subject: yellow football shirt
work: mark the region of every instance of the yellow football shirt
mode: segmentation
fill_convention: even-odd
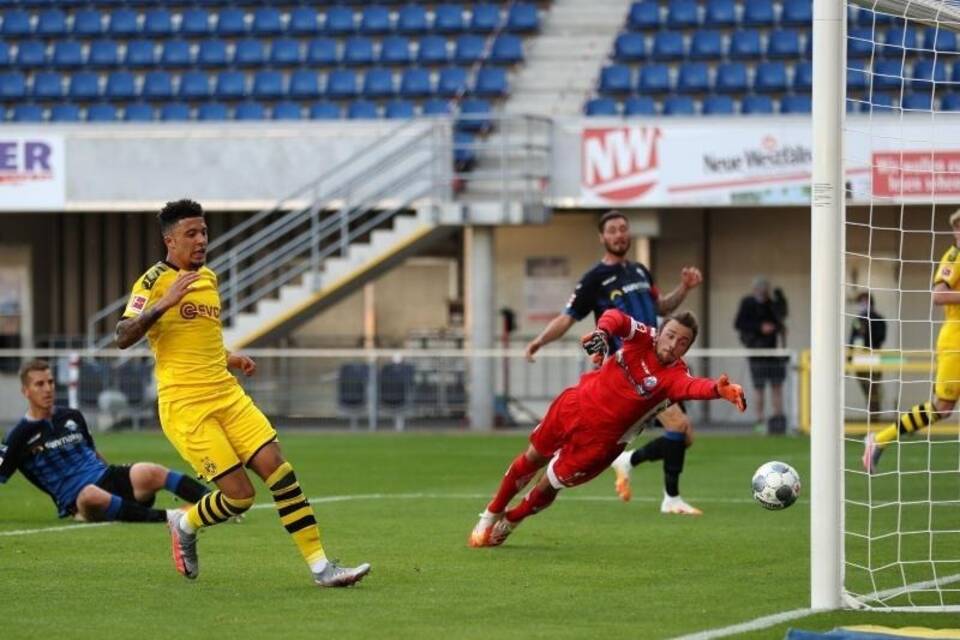
[[[944,305],[944,322],[938,335],[937,346],[938,351],[950,350],[951,351],[960,350],[960,305],[956,304]],[[960,281],[960,248],[952,246],[942,257],[934,278],[934,285],[944,283],[953,290],[957,290],[957,286]]]
[[[201,394],[214,395],[233,390],[237,382],[227,369],[227,355],[223,342],[220,314],[221,310],[217,277],[213,271],[204,266],[199,269],[199,278],[177,305],[166,311],[148,331],[146,335],[155,359],[155,374],[160,398],[191,397]],[[122,318],[136,317],[162,297],[179,275],[178,268],[162,260],[136,280]]]

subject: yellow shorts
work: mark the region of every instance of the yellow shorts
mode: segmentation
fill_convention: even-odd
[[[214,398],[161,399],[158,404],[160,421],[164,433],[184,460],[190,464],[199,476],[208,480],[213,480],[247,463],[263,447],[276,439],[277,434],[267,418],[257,407],[241,387],[237,384],[236,389]]]
[[[960,351],[950,350],[952,351],[939,352],[937,356],[937,366],[935,388],[935,397],[945,400],[956,402],[960,396]]]

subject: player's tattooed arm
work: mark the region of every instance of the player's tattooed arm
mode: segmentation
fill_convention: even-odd
[[[116,328],[116,342],[119,349],[124,349],[137,343],[167,310],[179,303],[189,290],[191,285],[198,279],[199,273],[192,271],[182,272],[160,299],[137,316],[129,318],[121,319]]]
[[[678,308],[685,298],[690,290],[698,286],[702,283],[703,277],[701,271],[695,267],[684,267],[681,272],[681,280],[680,285],[668,294],[661,296],[658,301],[658,313],[661,315],[668,315]]]

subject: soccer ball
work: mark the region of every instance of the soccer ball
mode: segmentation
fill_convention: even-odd
[[[761,465],[753,475],[752,483],[753,497],[764,508],[770,510],[778,510],[787,508],[797,500],[801,487],[799,475],[795,469],[786,463],[775,461],[771,461]]]

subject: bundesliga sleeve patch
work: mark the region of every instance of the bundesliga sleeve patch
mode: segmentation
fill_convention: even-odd
[[[138,314],[142,312],[145,306],[147,301],[147,297],[140,295],[135,295],[131,300],[128,309],[132,312],[134,312]]]

